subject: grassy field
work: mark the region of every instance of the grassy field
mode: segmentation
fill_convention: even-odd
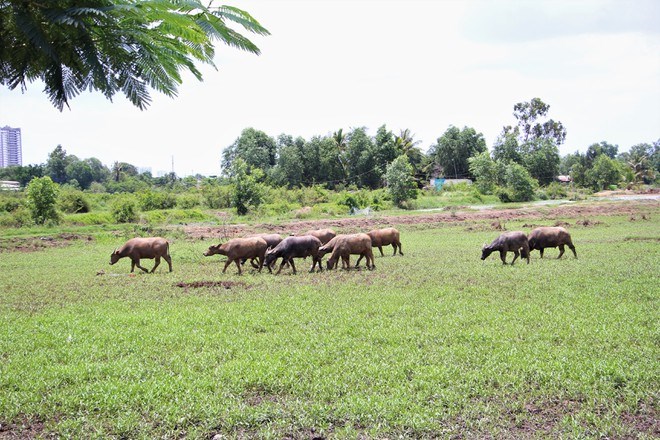
[[[486,223],[401,225],[404,257],[376,256],[376,270],[271,275],[248,270],[240,277],[233,266],[222,276],[220,257],[202,257],[211,240],[172,239],[173,273],[167,273],[164,262],[156,273],[129,275],[129,260],[108,267],[109,253],[126,239],[98,229],[91,240],[71,240],[71,245],[32,252],[4,251],[0,261],[0,438],[60,436],[70,438],[210,438],[219,433],[226,438],[425,438],[429,437],[556,438],[656,438],[660,433],[658,403],[660,386],[660,280],[660,212],[655,210],[648,220],[630,221],[628,216],[608,216],[590,219],[597,224],[585,228],[566,218],[580,259],[568,254],[556,261],[557,250],[549,249],[543,261],[535,251],[530,265],[502,266],[496,254],[481,262],[480,246],[499,235]],[[530,230],[523,219],[506,223],[508,230]]]

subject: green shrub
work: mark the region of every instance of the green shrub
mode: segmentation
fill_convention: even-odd
[[[139,212],[138,205],[134,197],[129,195],[123,195],[115,198],[111,204],[111,214],[114,220],[119,223],[128,223],[137,221]]]
[[[554,199],[552,200],[566,198],[568,194],[566,186],[558,182],[553,182],[546,186],[544,191],[548,199]]]
[[[12,227],[17,228],[32,225],[33,221],[31,213],[28,209],[23,206],[20,206],[10,213],[0,211],[0,227]]]
[[[23,205],[21,198],[17,195],[9,194],[0,194],[0,212],[5,212],[10,213],[14,211],[18,208]]]
[[[84,195],[82,191],[70,188],[62,190],[58,199],[58,205],[59,209],[67,213],[86,213],[90,211],[90,205],[87,199]]]
[[[204,186],[202,189],[202,196],[206,206],[211,209],[223,209],[231,207],[231,203],[232,197],[230,185],[209,184]]]
[[[191,209],[200,206],[202,202],[202,200],[199,194],[185,193],[187,194],[182,194],[178,196],[176,206],[181,209]]]
[[[32,179],[27,187],[27,206],[32,215],[32,218],[36,224],[43,224],[51,222],[57,224],[60,220],[56,207],[59,189],[59,186],[50,179],[52,178],[47,177],[36,178]]]
[[[177,202],[176,196],[173,194],[168,192],[147,190],[138,194],[138,198],[141,210],[146,211],[165,209],[170,209],[175,207]]]

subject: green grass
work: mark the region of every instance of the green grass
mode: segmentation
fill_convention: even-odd
[[[221,258],[200,255],[211,242],[172,239],[173,274],[163,262],[156,274],[128,276],[129,260],[108,267],[109,253],[125,239],[101,232],[93,242],[75,241],[72,246],[31,253],[0,252],[0,424],[18,434],[23,426],[39,426],[38,436],[53,432],[65,438],[211,438],[215,433],[244,438],[309,438],[311,432],[333,438],[450,437],[652,437],[657,434],[660,357],[658,266],[660,251],[658,212],[648,221],[629,222],[627,217],[603,217],[599,226],[570,228],[579,258],[552,259],[558,251],[549,249],[543,261],[535,251],[530,265],[502,266],[496,254],[480,262],[480,245],[495,238],[498,232],[447,225],[401,228],[404,257],[376,256],[377,270],[309,274],[304,270],[311,262],[298,263],[299,274],[275,276],[250,270],[238,277],[234,265],[222,276]],[[224,280],[230,287],[181,288],[177,283]],[[507,229],[521,228],[522,222],[507,222]]]

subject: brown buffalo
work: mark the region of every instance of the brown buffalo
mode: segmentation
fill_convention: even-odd
[[[394,251],[393,256],[397,254],[397,247],[400,255],[404,255],[401,250],[400,234],[398,230],[390,227],[390,228],[379,229],[373,230],[367,233],[371,239],[372,243],[372,247],[377,247],[383,257],[384,255],[382,247],[385,246],[392,245]]]
[[[265,240],[268,246],[267,248],[273,248],[277,246],[283,239],[281,235],[276,233],[259,233],[261,234],[256,234],[248,236],[247,238],[257,237],[262,238]],[[255,257],[250,260],[251,265],[255,268],[260,268],[255,261]],[[247,258],[241,259],[241,264],[244,264],[247,260]]]
[[[489,245],[483,245],[481,260],[485,260],[492,252],[499,251],[502,262],[506,265],[506,252],[514,252],[514,257],[511,263],[512,266],[516,259],[520,256],[527,259],[528,265],[530,261],[529,254],[529,250],[527,237],[523,232],[517,231],[503,233]]]
[[[218,254],[228,256],[222,272],[224,273],[231,262],[235,262],[239,275],[242,274],[240,261],[243,259],[251,259],[256,258],[258,261],[258,270],[261,271],[267,247],[267,242],[262,238],[256,236],[251,238],[235,238],[221,244],[211,246],[204,252],[204,256],[210,256]]]
[[[312,230],[300,235],[310,235],[315,237],[319,239],[323,245],[329,242],[333,238],[337,235],[335,231],[331,229],[320,229],[316,230]]]
[[[120,258],[129,257],[131,260],[131,274],[136,266],[145,272],[150,272],[140,265],[140,259],[155,259],[155,264],[151,272],[153,273],[159,265],[161,257],[165,259],[168,264],[170,273],[172,270],[172,264],[169,249],[169,244],[167,240],[160,237],[151,237],[147,238],[134,238],[127,241],[122,247],[117,249],[111,254],[110,265],[115,264]]]
[[[350,271],[350,254],[360,255],[360,259],[365,256],[368,269],[375,269],[374,259],[371,240],[367,234],[360,233],[358,234],[345,235],[336,237],[334,243],[330,242],[323,247],[328,246],[332,244],[332,253],[327,263],[327,269],[333,269],[337,264],[340,257],[342,260],[342,267]]]
[[[531,231],[528,237],[528,243],[530,251],[537,249],[540,251],[541,258],[543,258],[544,249],[559,247],[560,252],[557,258],[561,258],[565,250],[565,246],[569,247],[573,253],[575,258],[577,258],[577,254],[570,235],[566,229],[562,227],[540,227]]]

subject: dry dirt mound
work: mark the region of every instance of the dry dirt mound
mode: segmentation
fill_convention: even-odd
[[[62,233],[54,236],[32,237],[17,237],[0,239],[0,252],[10,252],[14,251],[23,252],[34,252],[57,247],[63,247],[71,245],[73,241],[79,240],[92,241],[94,237],[87,235],[82,235],[67,233]]]
[[[276,225],[267,223],[248,225],[243,224],[237,225],[209,226],[192,225],[184,228],[187,236],[198,239],[213,239],[239,237],[247,234],[266,231],[285,235],[302,233],[311,229],[330,228],[346,233],[358,232],[382,227],[402,225],[425,225],[431,227],[438,224],[455,223],[468,223],[482,221],[489,221],[492,229],[497,229],[496,224],[505,225],[507,221],[518,220],[555,220],[571,218],[576,222],[590,217],[616,215],[640,216],[641,213],[660,209],[660,202],[652,200],[642,200],[633,202],[621,202],[563,205],[550,208],[529,207],[514,209],[497,209],[477,211],[459,211],[393,216],[353,217],[334,219],[295,221]]]

